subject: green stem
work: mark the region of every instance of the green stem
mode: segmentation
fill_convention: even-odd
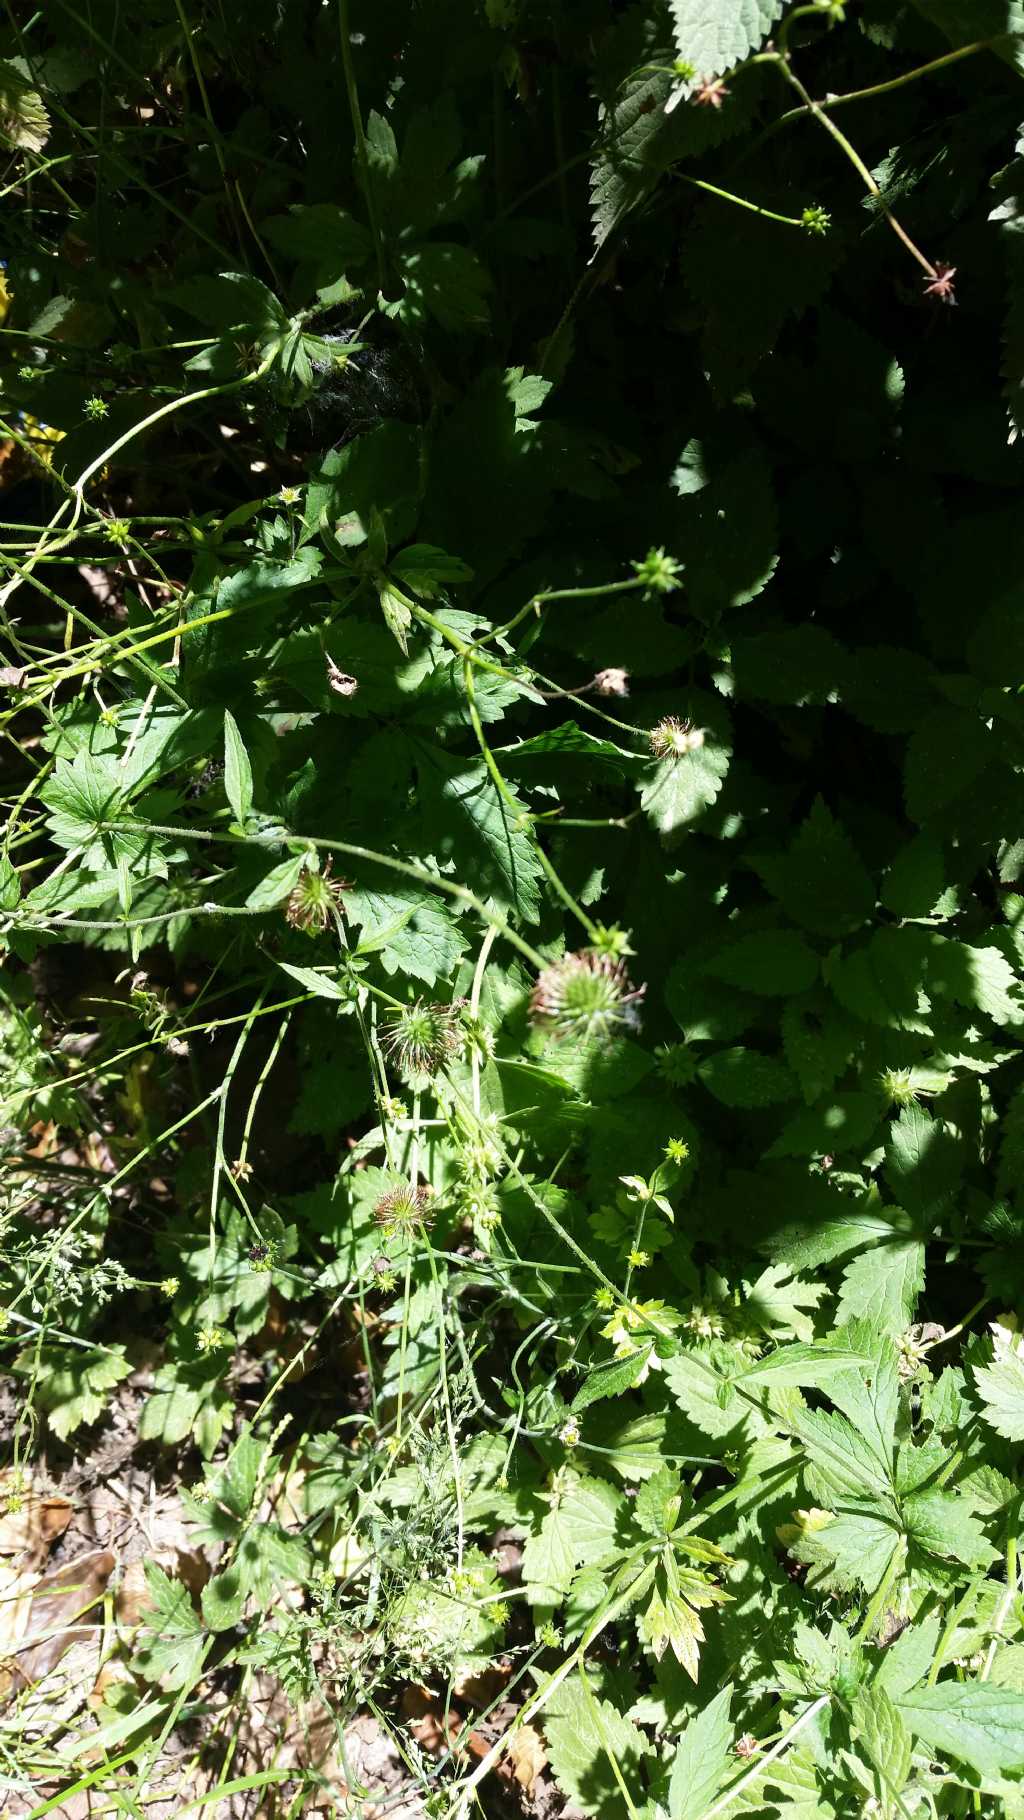
[[[801,218],[788,216],[759,205],[748,199],[721,188],[707,181],[695,178],[684,172],[676,172],[677,176],[690,185],[763,218],[800,229],[805,226]]]
[[[780,56],[777,61],[783,76],[799,95],[803,103],[837,144],[863,181],[868,192],[877,199],[881,199],[881,191],[869,168],[846,136],[819,103],[814,100],[790,67],[788,62]],[[881,212],[890,227],[932,282],[939,277],[935,266],[921,251],[894,215],[885,205],[881,203]]]
[[[265,836],[238,835],[225,831],[202,830],[138,820],[110,821],[104,825],[110,831],[158,834],[205,843],[274,848],[284,845],[342,854],[398,873],[458,901],[474,911],[525,957],[538,972],[548,964],[544,957],[469,888],[434,874],[411,862],[360,845],[327,838],[293,834],[284,829]],[[156,924],[195,914],[253,916],[264,912],[209,902],[196,906],[187,906],[141,919],[90,920],[59,917],[35,918],[30,926],[40,928],[121,928]]]
[[[880,96],[897,91],[922,78],[984,50],[993,49],[999,39],[984,39],[952,50],[895,78],[858,90],[838,95],[832,95],[816,103],[819,108],[830,112],[849,103]],[[781,115],[775,124],[780,126],[791,120],[802,117],[813,110],[805,104]]]
[[[351,37],[349,19],[349,0],[338,0],[338,16],[343,70],[356,147],[356,154],[377,264],[379,288],[383,294],[386,288],[386,273],[383,250],[369,166],[369,161],[351,49]]]
[[[515,826],[522,831],[529,831],[537,857],[552,887],[563,904],[580,923],[593,943],[598,940],[597,928],[567,888],[537,838],[532,826],[532,818],[517,800],[506,784],[487,741],[476,703],[472,661],[468,655],[464,662],[464,674],[470,718],[485,763],[500,798],[515,818]]]

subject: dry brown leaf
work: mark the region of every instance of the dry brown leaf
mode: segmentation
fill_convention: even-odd
[[[53,1156],[59,1148],[57,1124],[52,1121],[38,1121],[30,1127],[30,1135],[36,1142],[25,1151],[26,1155],[40,1159],[47,1159]]]
[[[531,1794],[535,1780],[548,1763],[541,1734],[529,1723],[525,1723],[516,1728],[507,1748],[506,1761],[511,1765],[514,1778],[527,1795]]]
[[[410,1683],[402,1692],[400,1710],[410,1732],[422,1748],[431,1755],[439,1755],[442,1751],[454,1746],[464,1726],[463,1717],[450,1706],[446,1715],[443,1701],[424,1687]]]
[[[11,1667],[13,1683],[24,1688],[43,1681],[74,1642],[84,1641],[96,1628],[96,1609],[116,1565],[116,1557],[108,1551],[96,1551],[69,1562],[38,1579],[29,1592],[21,1597],[28,1608],[26,1624]]]

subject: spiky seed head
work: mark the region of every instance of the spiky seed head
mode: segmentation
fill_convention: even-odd
[[[919,1097],[909,1069],[884,1069],[879,1077],[879,1087],[889,1105],[903,1107],[916,1102]]]
[[[643,585],[645,594],[671,592],[680,585],[681,564],[661,547],[651,547],[643,560],[632,564],[637,578]]]
[[[380,1197],[374,1207],[374,1218],[387,1234],[413,1229],[422,1224],[429,1224],[432,1216],[433,1191],[428,1185],[403,1183],[388,1191]]]
[[[679,758],[702,748],[705,742],[704,730],[692,726],[690,722],[673,715],[664,717],[649,733],[649,741],[652,754],[656,759]]]
[[[304,870],[287,899],[285,913],[289,925],[313,935],[323,932],[333,920],[335,910],[341,911],[345,891],[352,888],[349,880],[331,879],[332,864],[329,857],[321,871]]]
[[[410,1006],[389,1011],[382,1036],[383,1046],[405,1075],[433,1077],[443,1065],[458,1053],[464,1041],[464,1034],[457,1005],[434,1004],[421,1000]]]
[[[635,1007],[643,997],[645,986],[635,987],[629,979],[623,960],[597,950],[590,949],[567,955],[543,969],[535,984],[530,1002],[530,1016],[534,1023],[553,1032],[559,1040],[609,1037],[616,1029],[636,1019]]]

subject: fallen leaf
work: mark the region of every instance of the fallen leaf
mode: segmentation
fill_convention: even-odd
[[[515,1729],[507,1748],[506,1761],[511,1764],[514,1778],[528,1796],[531,1792],[535,1781],[547,1764],[546,1752],[541,1734],[529,1723],[524,1723]]]

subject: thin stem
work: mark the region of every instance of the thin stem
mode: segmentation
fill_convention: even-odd
[[[804,104],[838,145],[861,178],[870,194],[880,200],[881,191],[869,168],[846,136],[819,103],[812,98],[786,60],[780,56],[777,60],[779,68],[787,81],[799,95]],[[888,207],[881,203],[881,212],[888,224],[932,282],[936,281],[939,275],[934,265],[921,251]]]
[[[788,216],[759,205],[748,199],[706,181],[691,176],[684,172],[674,173],[690,185],[763,218],[803,230],[805,223],[798,217]]]
[[[352,55],[349,16],[349,0],[338,0],[338,16],[341,52],[345,83],[356,146],[356,154],[377,264],[379,288],[382,293],[386,290],[386,273],[383,249],[371,179],[368,155]]]
[[[816,103],[820,109],[830,111],[849,103],[876,97],[900,90],[920,79],[984,50],[993,49],[999,39],[984,39],[952,50],[901,75],[868,87],[838,95],[829,95]],[[774,125],[780,126],[791,120],[802,117],[813,110],[806,104],[782,114]]]

